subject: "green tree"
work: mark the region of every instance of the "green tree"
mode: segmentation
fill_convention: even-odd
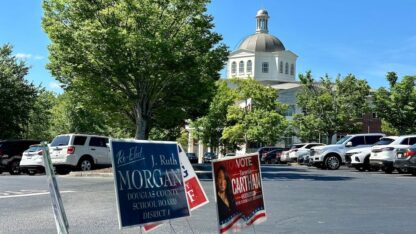
[[[16,57],[12,55],[12,46],[7,44],[0,47],[0,139],[15,138],[21,138],[25,136],[24,132],[27,127],[29,120],[29,114],[36,97],[37,91],[36,87],[31,83],[30,83],[24,78],[28,73],[29,69],[23,61],[19,61]]]
[[[415,86],[416,76],[406,76],[399,82],[390,82],[389,90],[383,87],[377,90],[374,95],[374,102],[376,111],[379,117],[383,120],[387,122],[384,126],[388,126],[389,131],[396,129],[399,134],[414,133],[416,129],[416,90]],[[396,74],[391,72],[387,74],[386,78],[390,81],[390,77]]]
[[[25,134],[27,139],[51,140],[54,136],[51,131],[50,127],[53,119],[52,110],[53,106],[55,106],[57,102],[57,98],[53,92],[47,91],[43,88],[38,88],[38,93],[34,103],[33,102],[33,107],[30,112],[29,119],[29,123]]]
[[[216,93],[209,107],[208,113],[204,116],[199,118],[191,124],[193,131],[194,137],[201,140],[206,145],[214,149],[218,147],[221,143],[221,139],[223,130],[227,125],[227,111],[230,106],[234,104],[236,99],[235,94],[228,86],[226,80],[219,80],[216,84]]]
[[[64,0],[45,0],[43,4],[44,16],[42,24],[52,43],[49,47],[50,54],[48,67],[54,76],[69,89],[76,87],[83,95],[91,95],[97,97],[105,97],[106,102],[105,107],[125,114],[135,128],[135,138],[146,139],[152,127],[163,129],[172,129],[179,125],[183,125],[185,119],[192,119],[204,113],[208,106],[214,91],[214,81],[220,78],[218,71],[222,68],[227,55],[226,46],[218,44],[222,37],[213,31],[213,18],[205,13],[208,0],[190,1],[172,1],[132,0],[110,1]]]
[[[358,132],[361,127],[361,119],[363,114],[368,112],[369,108],[368,102],[369,86],[365,80],[359,80],[353,75],[348,75],[343,78],[338,76],[333,84],[331,80],[327,75],[321,78],[320,83],[315,82],[309,70],[306,74],[300,74],[299,77],[303,88],[297,95],[297,103],[304,113],[298,114],[294,117],[294,124],[297,128],[298,133],[301,138],[308,139],[316,139],[318,133],[330,137],[337,133],[351,133]]]
[[[53,118],[50,129],[52,135],[54,136],[67,133],[84,133],[104,135],[115,137],[130,137],[134,134],[134,129],[128,127],[127,120],[116,113],[111,113],[105,112],[96,105],[91,105],[90,100],[84,99],[91,96],[79,96],[78,94],[71,91],[67,91],[58,96],[56,105],[51,110]]]
[[[234,103],[238,103],[238,105],[230,105],[227,109],[227,125],[224,129],[221,138],[233,144],[246,144],[253,142],[260,144],[274,144],[283,136],[284,136],[288,126],[288,122],[283,115],[288,106],[282,104],[277,101],[278,94],[276,90],[270,87],[267,87],[258,82],[253,79],[236,79],[232,81],[236,84],[236,88],[232,90],[235,98]]]

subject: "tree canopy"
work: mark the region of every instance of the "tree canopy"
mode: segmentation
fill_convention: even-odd
[[[414,133],[416,130],[416,88],[415,86],[416,76],[406,76],[399,82],[397,82],[397,75],[393,72],[388,72],[386,78],[390,84],[389,90],[381,86],[374,94],[374,102],[376,111],[379,117],[386,121],[384,125],[391,132],[395,132],[395,130],[400,134]]]
[[[300,81],[302,85],[302,89],[297,95],[297,104],[302,109],[302,113],[294,116],[294,126],[297,128],[298,134],[303,140],[317,140],[319,134],[326,135],[328,138],[337,133],[352,133],[360,131],[362,122],[361,121],[363,114],[367,113],[369,109],[369,101],[368,96],[370,93],[370,88],[366,81],[358,79],[352,74],[342,77],[338,76],[333,83],[329,76],[322,77],[319,83],[314,80],[310,71],[299,75]]]
[[[22,138],[29,122],[29,114],[31,110],[37,94],[37,90],[35,86],[24,79],[28,72],[29,69],[24,62],[19,60],[14,56],[12,54],[12,46],[7,44],[0,47],[0,139],[15,138]]]
[[[221,36],[213,31],[212,17],[206,14],[207,0],[181,1],[156,1],[146,0],[96,1],[92,3],[86,0],[45,0],[43,4],[44,16],[42,24],[51,41],[48,67],[56,78],[64,84],[66,88],[88,95],[104,98],[107,109],[123,113],[136,129],[135,138],[146,139],[152,127],[169,129],[184,124],[185,119],[193,119],[206,111],[213,94],[215,80],[219,79],[218,71],[222,68],[228,52],[225,46],[220,44]]]

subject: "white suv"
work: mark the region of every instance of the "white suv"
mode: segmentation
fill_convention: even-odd
[[[371,151],[370,160],[370,165],[372,166],[381,168],[385,173],[392,173],[394,170],[394,162],[396,158],[397,150],[400,149],[405,149],[412,145],[416,143],[416,135],[408,135],[404,136],[399,136],[395,141],[388,145],[384,146],[373,146]],[[399,172],[403,172],[402,171],[398,169]]]
[[[373,166],[370,166],[370,157],[372,149],[372,147],[366,147],[362,148],[354,149],[348,151],[345,156],[346,162],[348,166],[356,168],[359,171],[363,171],[367,170],[372,171],[377,171],[381,168]],[[389,137],[384,137],[374,144],[374,146],[379,146],[392,144],[398,137],[396,136],[387,136]]]
[[[335,144],[330,145],[313,147],[310,152],[309,160],[313,160],[313,165],[319,168],[327,168],[331,170],[337,170],[343,162],[345,164],[345,156],[346,152],[352,149],[357,148],[361,148],[370,146],[377,142],[380,138],[385,136],[385,134],[379,133],[370,133],[366,134],[360,134],[348,135],[342,138]]]
[[[326,144],[318,143],[301,143],[297,144],[294,144],[289,151],[289,157],[291,161],[297,161],[300,155],[301,156],[306,155],[310,153],[310,149],[313,147],[319,146],[323,146]]]
[[[52,164],[53,164],[58,174],[68,174],[72,169],[76,169],[84,171],[90,170],[96,167],[111,166],[110,150],[107,144],[109,142],[109,138],[104,136],[77,134],[67,134],[63,135],[59,135],[55,137],[49,147]]]

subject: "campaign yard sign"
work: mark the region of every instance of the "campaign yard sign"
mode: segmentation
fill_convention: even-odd
[[[167,142],[139,141],[111,140],[110,145],[111,145],[116,195],[118,203],[119,224],[120,228],[137,226],[172,219],[189,216],[190,214],[187,202],[184,184],[178,152],[178,147],[176,142]]]
[[[182,168],[182,172],[185,185],[185,189],[187,196],[188,204],[191,211],[192,211],[208,203],[209,201],[203,188],[189,160],[181,146],[177,146],[179,147],[179,157]],[[162,225],[162,223],[157,223],[151,224],[144,225],[143,230],[146,232],[154,230]]]
[[[187,196],[189,206],[192,211],[208,203],[209,201],[197,176],[188,158],[183,150],[179,146],[179,152],[180,161],[182,168],[183,176],[185,184],[185,189]]]
[[[235,230],[241,227],[246,227],[254,224],[258,224],[266,220],[266,213],[263,196],[261,175],[259,159],[257,154],[227,158],[213,162],[214,189],[216,197],[218,216],[219,232],[224,233],[230,230]]]
[[[46,175],[47,175],[48,185],[50,193],[53,210],[57,232],[60,234],[67,234],[68,232],[69,226],[65,211],[60,193],[56,179],[53,167],[48,148],[46,143],[41,143],[44,148],[44,163]]]

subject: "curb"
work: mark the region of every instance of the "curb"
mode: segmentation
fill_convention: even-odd
[[[98,172],[90,171],[88,172],[70,172],[69,177],[113,177],[113,173],[111,172]]]

